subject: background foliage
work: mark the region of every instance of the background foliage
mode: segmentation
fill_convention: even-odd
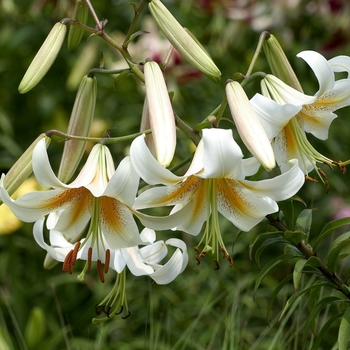
[[[279,322],[279,317],[287,301],[295,292],[292,281],[285,285],[272,304],[268,302],[278,284],[293,271],[295,261],[280,264],[265,275],[258,288],[254,289],[262,267],[282,253],[285,246],[282,242],[267,246],[260,256],[260,266],[249,255],[249,246],[262,234],[272,229],[265,221],[249,233],[238,235],[238,230],[223,220],[221,228],[227,247],[234,257],[233,268],[223,262],[220,270],[216,271],[210,258],[197,265],[192,247],[198,243],[197,237],[182,237],[188,244],[190,257],[188,269],[170,285],[158,286],[145,277],[134,278],[130,273],[127,278],[128,300],[131,316],[126,320],[116,317],[109,322],[96,326],[91,323],[95,306],[108,292],[114,276],[110,273],[104,285],[98,282],[97,273],[91,272],[83,283],[78,283],[74,275],[62,274],[60,265],[49,271],[42,268],[45,252],[34,243],[31,224],[24,224],[15,229],[10,222],[0,229],[0,349],[219,349],[300,349],[305,333],[309,349],[313,343],[313,334],[305,331],[309,304],[329,295],[327,287],[318,290],[314,298],[299,296]],[[189,28],[205,46],[222,72],[223,78],[219,90],[215,84],[201,76],[193,78],[185,64],[168,71],[167,79],[175,92],[174,109],[184,120],[193,125],[205,118],[221,101],[225,81],[236,72],[246,73],[261,31],[268,30],[280,40],[306,92],[312,94],[319,88],[307,64],[295,57],[298,52],[309,49],[320,52],[328,59],[340,54],[350,55],[348,9],[345,1],[208,1],[173,0],[165,2],[180,23]],[[105,64],[112,67],[118,64],[119,56],[97,38],[84,39],[91,52],[84,51],[86,44],[73,53],[63,47],[55,63],[43,80],[35,89],[24,95],[17,93],[18,85],[31,60],[55,22],[72,14],[74,2],[66,0],[52,1],[4,0],[0,4],[0,171],[5,172],[40,133],[52,129],[66,130],[80,78],[72,76],[72,71],[86,73],[90,68],[98,66],[100,49],[104,52]],[[105,129],[114,128],[113,137],[138,131],[144,95],[137,82],[130,76],[114,89],[112,77],[99,77],[96,116],[99,121],[94,124],[94,134],[99,137]],[[336,218],[350,216],[349,175],[324,168],[329,178],[330,190],[327,195],[321,183],[306,183],[299,195],[309,209],[314,209],[310,238],[312,245],[326,223]],[[348,136],[349,107],[337,112],[339,117],[333,122],[328,141],[322,142],[310,137],[312,144],[323,154],[337,160],[350,158],[350,140]],[[128,0],[95,1],[94,6],[100,17],[108,19],[107,30],[117,36],[126,32],[133,14]],[[314,326],[315,331],[344,309],[341,303],[324,307]],[[293,224],[305,206],[298,201],[281,204],[284,214]],[[341,227],[322,240],[317,250],[321,259],[325,258],[330,245],[347,227]],[[338,318],[331,326],[319,349],[331,349],[337,340],[339,324]],[[50,147],[52,165],[57,168],[63,143],[54,140]],[[317,277],[311,273],[302,276],[300,285],[305,288],[313,284]],[[179,157],[183,158],[188,150],[187,142],[179,134]],[[347,279],[348,259],[343,259],[337,268]],[[255,70],[269,71],[262,53]],[[127,144],[113,146],[114,153],[123,156]],[[0,211],[0,222],[10,215]],[[147,10],[140,24],[146,20]],[[254,94],[253,86],[248,93]],[[233,126],[228,122],[223,127]]]

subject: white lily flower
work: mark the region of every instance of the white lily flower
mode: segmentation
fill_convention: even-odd
[[[197,256],[198,260],[207,250],[217,254],[222,251],[227,259],[232,262],[226,250],[220,233],[218,213],[222,214],[238,228],[244,231],[248,231],[262,220],[266,215],[278,211],[277,201],[284,200],[294,195],[304,183],[304,176],[299,168],[296,159],[290,162],[291,169],[285,173],[272,179],[257,181],[251,181],[245,180],[246,173],[245,164],[242,159],[243,155],[239,147],[233,139],[231,130],[215,129],[203,129],[203,137],[198,146],[191,165],[187,172],[184,176],[177,176],[159,165],[146,146],[143,135],[133,141],[130,151],[131,160],[135,169],[146,182],[152,185],[161,184],[166,186],[153,188],[141,193],[135,202],[134,208],[139,209],[154,207],[175,205],[169,218],[173,215],[178,215],[177,225],[169,224],[169,227],[184,231],[193,235],[198,235],[202,228],[204,222],[208,221],[204,234],[205,246],[203,252]],[[148,227],[153,228],[151,222]]]
[[[327,139],[329,127],[337,115],[332,112],[338,109],[350,105],[350,79],[335,80],[334,71],[337,71],[337,61],[333,62],[334,66],[321,55],[313,51],[303,51],[297,55],[305,60],[313,70],[319,84],[319,89],[314,96],[309,96],[292,88],[277,78],[271,75],[267,75],[262,81],[262,94],[274,100],[283,105],[288,104],[296,105],[301,107],[300,111],[294,116],[285,118],[273,113],[267,114],[260,120],[271,140],[274,139],[273,147],[276,159],[283,171],[289,160],[295,158],[299,160],[299,164],[306,175],[314,169],[321,175],[315,163],[325,163],[331,167],[336,165],[342,168],[342,163],[335,162],[321,154],[311,146],[306,137],[306,132],[311,133],[316,137],[322,140]],[[261,98],[261,96],[257,95],[251,100],[252,104],[263,106],[265,102]]]
[[[100,244],[95,246],[92,242],[92,236],[86,239],[82,239],[75,244],[70,243],[60,231],[50,230],[50,245],[45,242],[43,233],[44,219],[40,219],[35,222],[33,231],[35,240],[41,248],[45,249],[50,256],[56,260],[63,262],[63,270],[72,273],[72,269],[78,259],[87,261],[83,271],[77,278],[83,280],[86,271],[90,269],[92,261],[96,261],[98,272],[101,282],[104,282],[104,276],[111,267],[118,273],[114,287],[102,302],[98,304],[95,310],[98,315],[103,312],[107,317],[94,319],[94,323],[100,323],[122,312],[124,305],[127,309],[125,287],[126,289],[126,280],[125,267],[128,267],[131,273],[137,276],[149,276],[158,284],[167,284],[173,281],[186,268],[188,261],[188,257],[186,244],[182,240],[174,238],[163,241],[155,241],[156,235],[154,231],[146,228],[140,234],[144,247],[140,248],[137,246],[128,248],[114,249],[110,247],[104,237],[100,237]],[[163,265],[159,263],[168,255],[167,245],[174,246],[176,250],[167,262]],[[127,308],[128,315],[130,314]]]
[[[48,229],[62,232],[70,242],[75,242],[87,229],[87,236],[93,235],[92,243],[97,245],[102,235],[112,249],[134,246],[142,243],[131,207],[135,198],[138,186],[139,178],[132,166],[129,157],[124,158],[115,172],[112,157],[108,148],[100,143],[94,146],[82,170],[75,180],[68,185],[61,182],[55,175],[51,167],[46,150],[45,140],[41,140],[35,147],[33,153],[33,170],[36,178],[42,186],[52,190],[27,193],[16,200],[12,200],[3,186],[3,175],[0,185],[0,194],[2,199],[20,220],[27,222],[33,222],[49,214],[46,225]]]

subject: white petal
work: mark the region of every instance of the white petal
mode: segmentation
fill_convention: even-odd
[[[286,84],[275,76],[269,74],[262,80],[261,85],[265,84],[268,89],[271,96],[276,102],[282,105],[288,103],[297,106],[299,106],[312,103],[316,100],[316,96],[310,96],[306,95],[295,89]]]
[[[38,142],[33,151],[32,163],[33,167],[33,171],[35,176],[37,180],[43,187],[50,188],[66,188],[68,187],[64,184],[57,178],[52,169],[48,158],[46,144],[44,138]]]
[[[42,248],[47,251],[48,254],[53,258],[58,261],[64,261],[67,254],[72,250],[74,246],[68,242],[67,241],[67,245],[62,246],[52,247],[45,243],[43,235],[43,229],[44,219],[39,219],[41,220],[36,221],[33,227],[33,232],[34,238],[38,245]],[[63,237],[59,241],[63,242],[65,241]],[[59,234],[61,233],[56,233]]]
[[[154,230],[148,228],[144,228],[140,234],[140,237],[144,243],[154,243],[154,242],[156,238],[156,234]]]
[[[334,72],[348,72],[348,78],[350,74],[350,58],[349,56],[341,55],[339,56],[337,56],[329,60],[328,61]]]
[[[119,200],[125,204],[131,206],[134,202],[136,195],[138,187],[139,181],[139,177],[132,165],[130,157],[125,157],[120,163],[117,169],[113,175],[103,195],[115,198]]]
[[[114,199],[107,197],[101,197],[100,202],[100,225],[101,225],[103,234],[109,246],[113,249],[120,249],[135,246],[143,243],[139,235],[139,231],[132,214],[129,208],[122,203]]]
[[[186,243],[181,240],[176,238],[170,238],[172,239],[168,239],[165,243],[168,245],[170,245],[178,248],[182,250],[183,257],[182,266],[180,273],[182,273],[187,266],[188,262],[188,256]]]
[[[269,139],[272,140],[295,115],[302,109],[302,105],[283,104],[285,105],[278,104],[274,101],[259,94],[255,94],[253,98],[250,100],[254,110],[257,114],[260,121]]]
[[[261,165],[255,157],[249,157],[251,158],[242,159],[242,163],[244,170],[245,177],[246,176],[251,176],[257,173]],[[240,178],[237,179],[240,180]]]
[[[334,82],[335,80],[333,71],[330,65],[324,57],[320,54],[314,51],[303,51],[298,54],[297,57],[300,57],[305,60],[312,69],[319,83],[319,89],[315,96],[322,96],[333,89]]]
[[[218,211],[230,221],[238,228],[243,231],[248,231],[261,221],[266,215],[276,212],[278,210],[278,206],[274,201],[267,197],[261,197],[257,195],[237,182],[226,179],[216,179],[217,189],[217,199]]]
[[[130,155],[132,164],[139,175],[144,181],[151,185],[160,184],[170,185],[181,181],[184,177],[179,177],[174,175],[168,170],[162,167],[152,155],[147,146],[144,139],[145,135],[141,135],[134,140],[131,145],[130,150]]]
[[[145,246],[139,249],[139,252],[143,260],[144,261],[151,265],[159,264],[166,256],[168,252],[168,250],[164,242],[162,241],[158,241],[150,245],[146,246]]]
[[[249,180],[240,181],[240,183],[250,191],[254,192],[258,196],[262,197],[266,196],[276,201],[280,201],[285,200],[295,195],[303,185],[305,180],[305,177],[298,165],[298,161],[294,159],[289,162],[290,170],[280,175],[273,178],[259,181],[247,181]]]
[[[180,249],[177,249],[167,263],[156,271],[154,273],[150,274],[150,277],[158,284],[162,285],[167,284],[171,282],[181,273],[184,259]]]
[[[139,251],[139,248],[137,246],[128,248],[122,250],[122,254],[131,273],[136,276],[147,275],[151,274],[154,272],[153,268],[145,264]]]
[[[203,142],[204,148],[203,161],[205,172],[202,177],[209,178],[222,178],[234,173],[236,167],[240,167],[243,156],[240,148],[234,140],[232,136],[232,130],[216,129],[206,129],[202,130],[203,136]]]

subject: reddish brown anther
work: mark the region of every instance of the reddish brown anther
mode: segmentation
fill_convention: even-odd
[[[81,244],[81,242],[77,242],[74,247],[73,252],[72,250],[72,255],[71,262],[72,266],[74,266],[77,259],[77,255]]]
[[[220,268],[220,264],[218,260],[214,260],[215,266],[216,264],[215,270],[219,270]]]
[[[307,175],[305,177],[306,180],[313,182],[319,182],[317,180]]]
[[[89,247],[88,252],[88,258],[87,262],[88,266],[88,270],[89,272],[91,268],[92,256],[92,247]]]
[[[62,271],[64,272],[68,271],[71,275],[73,271],[72,257],[73,255],[73,250],[71,250],[66,256],[64,262],[63,261]]]
[[[105,253],[105,259],[104,272],[107,273],[109,269],[110,259],[110,251],[108,248]]]
[[[104,283],[105,279],[104,278],[104,274],[102,268],[102,263],[100,259],[98,259],[97,262],[97,268],[99,277],[101,282]]]

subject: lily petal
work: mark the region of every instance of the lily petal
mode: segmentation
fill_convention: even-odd
[[[244,187],[253,192],[257,195],[263,197],[269,197],[276,201],[280,201],[285,200],[291,197],[298,192],[303,185],[305,181],[305,177],[298,165],[298,161],[294,159],[288,162],[291,166],[290,170],[280,175],[273,178],[259,181],[254,181],[244,180],[240,182]],[[286,183],[289,186],[285,186]]]
[[[232,137],[232,130],[216,129],[205,129],[202,131],[203,135],[203,144],[204,148],[203,161],[205,173],[202,177],[208,178],[225,177],[235,172],[235,168],[239,165],[242,165],[240,161],[243,157],[242,151]],[[240,169],[239,174],[243,171]]]
[[[350,71],[350,58],[349,56],[341,55],[339,56],[337,56],[329,60],[328,61],[334,72],[348,72],[348,77],[349,79]]]
[[[310,66],[314,73],[319,83],[319,89],[315,96],[322,96],[333,89],[334,84],[335,80],[333,71],[331,67],[328,63],[326,59],[320,54],[314,51],[307,50],[301,52],[296,56],[301,58]]]
[[[144,139],[146,135],[141,135],[134,140],[131,145],[130,150],[130,155],[132,164],[135,169],[142,179],[151,185],[160,184],[171,185],[180,181],[184,178],[183,177],[179,177],[173,174],[168,170],[162,167],[153,156],[147,146]]]

